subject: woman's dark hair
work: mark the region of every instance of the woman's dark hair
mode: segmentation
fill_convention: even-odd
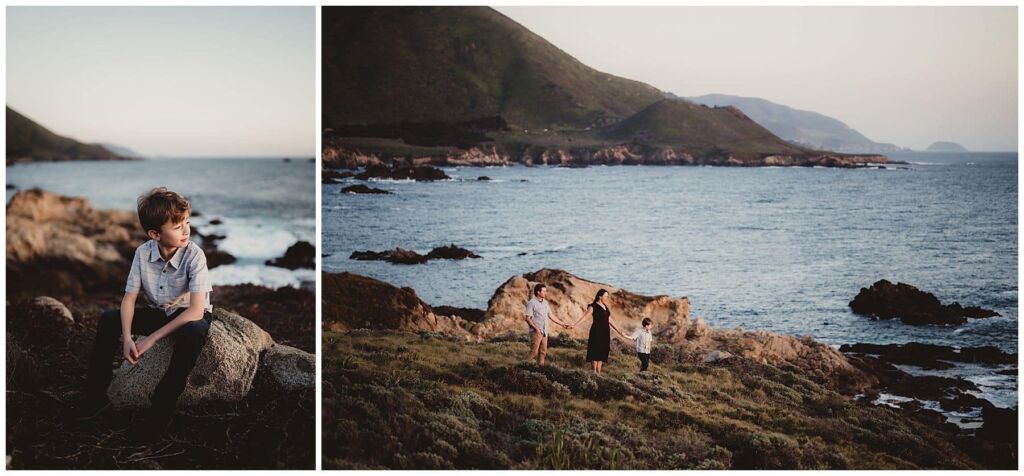
[[[592,304],[597,304],[602,296],[609,293],[608,292],[608,291],[604,289],[600,289],[596,294]]]
[[[546,285],[539,283],[534,286],[533,293],[534,295],[538,295],[541,289],[547,288],[546,287]]]

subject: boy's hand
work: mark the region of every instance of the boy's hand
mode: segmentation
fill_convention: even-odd
[[[132,339],[128,338],[124,339],[123,346],[123,355],[124,359],[128,361],[131,365],[135,365],[137,363],[139,354],[135,343]]]
[[[147,351],[152,348],[155,343],[156,342],[148,336],[137,341],[134,345],[136,349],[136,361]]]

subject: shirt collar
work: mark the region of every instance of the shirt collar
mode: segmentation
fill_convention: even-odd
[[[168,262],[174,269],[178,269],[183,259],[184,251],[191,244],[190,240],[189,243],[184,247],[177,249]],[[156,240],[151,240],[151,247],[150,262],[157,262],[162,260],[162,256],[160,254],[159,247]]]

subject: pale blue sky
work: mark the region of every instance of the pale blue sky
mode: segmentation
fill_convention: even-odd
[[[127,147],[147,156],[193,157],[198,156],[315,156],[315,12],[313,7],[7,7],[7,105],[55,132],[86,142],[105,142]]]
[[[1017,7],[513,7],[497,7],[498,10],[586,64],[601,71],[641,81],[684,97],[715,93],[759,97],[799,109],[810,110],[839,119],[874,140],[922,150],[934,141],[955,141],[973,150],[1017,150],[1018,62]]]

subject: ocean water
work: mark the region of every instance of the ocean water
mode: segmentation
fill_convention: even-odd
[[[263,265],[265,261],[282,256],[289,246],[300,240],[315,243],[316,164],[306,159],[294,159],[288,162],[278,159],[162,159],[158,160],[31,163],[6,167],[6,181],[20,190],[35,187],[64,195],[86,197],[96,208],[135,210],[137,197],[154,187],[165,186],[186,196],[200,215],[190,220],[199,233],[225,235],[218,248],[237,257],[236,263],[212,268],[211,273],[215,285],[250,283],[273,287],[296,286],[316,281],[314,270],[290,270]],[[7,201],[17,191],[7,189]],[[223,221],[218,225],[209,224],[214,218]]]
[[[329,272],[350,271],[414,289],[429,304],[484,308],[494,290],[510,277],[544,268],[560,268],[582,277],[649,295],[665,294],[690,297],[692,317],[702,316],[713,326],[768,330],[791,335],[810,335],[826,344],[923,342],[956,346],[994,345],[1007,352],[1018,352],[1017,153],[955,154],[906,153],[890,156],[911,164],[883,169],[670,167],[595,167],[575,169],[545,167],[445,168],[455,180],[431,183],[380,181],[372,185],[392,191],[394,195],[346,195],[338,191],[352,180],[322,187],[323,268]],[[882,278],[909,283],[942,299],[997,310],[1003,317],[975,320],[957,328],[906,325],[896,321],[875,321],[851,313],[847,303],[863,288]],[[452,242],[482,255],[482,260],[438,261],[412,266],[349,260],[352,251],[405,248],[423,252]],[[984,384],[983,393],[1000,407],[1017,405],[1017,376],[978,375],[972,371],[962,375]],[[483,174],[494,179],[488,182],[475,180]]]

